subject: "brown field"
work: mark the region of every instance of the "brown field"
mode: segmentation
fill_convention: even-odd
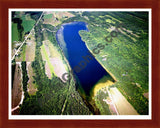
[[[37,89],[36,85],[33,83],[34,79],[34,77],[33,79],[34,74],[31,64],[31,62],[27,62],[27,70],[29,79],[27,87],[27,90],[30,95],[34,95],[36,93]]]
[[[61,20],[62,18],[67,17],[67,18],[65,18],[66,20],[67,18],[73,17],[74,15],[68,12],[45,12],[45,14],[52,14],[53,15],[52,18],[49,19],[44,19],[44,22],[43,22],[44,24],[51,24],[52,26],[56,26],[61,23]],[[56,19],[56,18],[58,18]],[[58,20],[57,20],[58,19]]]
[[[52,73],[58,77],[63,81],[66,82],[62,79],[62,75],[66,72],[67,72],[66,70],[60,54],[57,50],[49,40],[45,40],[44,42],[43,40],[43,45],[41,47],[41,52],[43,60],[47,63],[45,63],[45,67],[46,75],[49,77],[47,78],[52,78]]]
[[[13,82],[12,95],[12,108],[17,107],[15,106],[19,105],[20,101],[21,101],[22,89],[22,71],[20,66],[20,62],[18,63],[16,63],[15,73]]]
[[[52,74],[49,67],[49,65],[46,61],[45,66],[45,72],[48,78],[51,79],[52,78]]]
[[[63,82],[66,82],[62,79],[62,75],[66,72],[67,72],[62,61],[62,60],[57,57],[58,58],[54,57],[56,58],[51,58],[50,61],[54,68],[54,72],[56,76],[60,78]]]
[[[36,45],[35,38],[33,35],[31,35],[29,36],[30,40],[27,40],[26,43],[26,61],[29,62],[34,61],[35,55],[35,49]]]

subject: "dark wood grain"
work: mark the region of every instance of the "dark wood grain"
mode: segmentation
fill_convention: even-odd
[[[159,52],[160,44],[159,40],[160,34],[159,32],[160,28],[159,23],[160,25],[159,16],[160,4],[159,0],[115,0],[106,1],[104,0],[74,0],[74,2],[70,0],[66,2],[63,0],[48,0],[44,1],[32,0],[33,1],[27,0],[13,0],[15,1],[7,0],[1,0],[0,5],[0,128],[43,128],[41,127],[50,128],[89,128],[101,128],[99,127],[105,128],[109,127],[116,128],[128,128],[132,127],[151,128],[160,128],[160,109],[159,111],[160,105],[160,66],[159,68],[160,62]],[[152,120],[9,120],[8,117],[8,40],[8,8],[107,8],[151,8],[152,10]]]

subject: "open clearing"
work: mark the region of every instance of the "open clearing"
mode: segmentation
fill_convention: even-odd
[[[29,38],[26,42],[26,61],[29,62],[30,62],[34,61],[35,55],[35,47],[36,45],[35,38],[32,34],[27,38]]]
[[[35,20],[31,19],[30,15],[26,15],[24,16],[23,14],[22,18],[23,22],[22,20],[22,24],[24,28],[24,32],[28,32],[31,31],[31,30],[35,23]]]
[[[44,22],[42,23],[47,24],[51,24],[52,26],[56,26],[61,23],[61,19],[64,19],[62,18],[66,19],[74,16],[74,15],[68,12],[45,12],[45,14],[43,18],[44,18]]]
[[[19,103],[21,101],[22,89],[22,71],[20,66],[20,62],[18,63],[17,61],[15,69],[15,73],[13,82],[12,95],[12,108],[16,107]]]
[[[56,75],[58,77],[64,82],[66,82],[62,79],[62,75],[66,72],[67,72],[64,65],[62,60],[61,57],[60,53],[58,52],[55,46],[53,46],[53,45],[49,40],[45,40],[44,42],[43,40],[43,45],[41,47],[41,52],[43,60],[46,62],[45,65],[45,72],[48,77],[48,78],[52,78],[52,74]]]
[[[29,79],[27,87],[27,90],[30,95],[32,95],[36,94],[37,89],[36,84],[32,83],[34,82],[34,77],[33,79],[34,74],[31,64],[31,62],[27,62],[27,72]]]
[[[18,23],[12,23],[12,43],[15,41],[19,41],[18,33],[17,24]]]
[[[112,89],[111,87],[109,91],[112,97],[114,103],[117,109],[119,114],[122,115],[138,115],[138,114],[134,108],[132,106],[125,98],[119,91],[116,87],[113,87]]]

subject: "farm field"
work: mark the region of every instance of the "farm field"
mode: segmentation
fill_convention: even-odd
[[[18,24],[14,23],[12,25],[12,44],[14,41],[18,41],[19,40],[18,35],[17,25]]]
[[[22,94],[22,72],[20,62],[18,62],[14,65],[13,66],[14,69],[15,67],[14,71],[15,69],[14,76],[12,79],[13,79],[12,82],[13,80],[12,87],[12,102],[11,100],[12,104],[12,109],[13,109],[18,106],[21,100]]]
[[[49,24],[53,26],[56,26],[62,23],[62,21],[74,16],[72,13],[66,12],[46,12],[44,15],[44,19],[43,23],[45,24]]]
[[[61,58],[60,54],[57,50],[49,40],[45,40],[44,42],[43,40],[43,45],[41,47],[41,52],[43,60],[46,62],[45,65],[45,71],[47,76],[51,79],[53,77],[52,74],[56,75],[58,77],[63,81],[62,76],[66,71],[65,67]]]
[[[32,62],[27,62],[27,68],[26,66],[27,70],[27,73],[29,78],[27,87],[27,91],[29,95],[35,95],[37,91],[37,89],[36,85],[34,81],[34,75],[35,75],[32,68],[31,63]]]
[[[26,52],[25,51],[26,55],[25,53],[25,58],[26,60],[24,61],[30,62],[34,61],[35,55],[35,51],[36,47],[35,49],[36,45],[35,38],[33,34],[32,34],[27,38],[29,38],[26,42],[26,50],[25,48]],[[33,32],[34,34],[34,31]]]
[[[30,32],[35,23],[35,19],[34,21],[28,13],[27,15],[23,15],[22,18],[22,25],[24,29],[24,32]]]

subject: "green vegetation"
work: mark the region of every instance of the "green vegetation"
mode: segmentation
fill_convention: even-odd
[[[134,107],[140,115],[141,114],[148,114],[148,99],[146,99],[143,95],[144,92],[148,92],[148,57],[148,28],[146,20],[140,20],[133,16],[129,14],[128,13],[126,17],[123,13],[114,12],[116,13],[110,12],[109,14],[113,17],[124,23],[127,30],[131,30],[134,34],[130,33],[125,30],[121,30],[125,33],[118,32],[118,36],[113,38],[111,37],[109,29],[103,29],[102,27],[89,25],[88,24],[90,32],[82,31],[80,33],[83,41],[84,40],[85,41],[87,46],[90,50],[96,57],[99,62],[103,65],[115,76],[118,81],[115,85],[127,99]],[[101,44],[104,48],[105,49],[101,50],[99,54],[95,54],[91,51],[98,45],[96,44]],[[109,40],[112,38],[112,42],[107,42],[105,39],[107,36]],[[96,19],[92,17],[89,17],[91,21],[96,21]],[[135,41],[128,35],[132,35],[136,40]],[[107,61],[103,61],[104,56],[106,56]],[[116,23],[112,26],[116,26],[118,25],[117,21],[115,21]],[[135,34],[139,35],[139,38],[134,35]],[[95,16],[95,13],[90,13]],[[104,19],[106,16],[105,14]],[[101,20],[104,21],[106,20]]]
[[[53,14],[46,14],[42,17],[45,19],[51,19],[53,16]]]
[[[29,14],[31,18],[32,19],[36,21],[39,19],[42,13],[41,11],[33,11],[35,12],[31,11],[27,12],[29,11],[25,12],[24,11],[24,15]]]
[[[22,47],[22,58],[24,62],[26,59],[26,45],[25,43]]]
[[[49,24],[42,24],[43,28],[46,28],[52,31],[56,28],[55,27]]]
[[[30,32],[35,23],[35,21],[33,20],[23,20],[22,24],[24,28],[24,32]]]
[[[12,23],[12,44],[14,40],[15,41],[19,41],[18,33],[17,24],[18,23]]]
[[[100,111],[100,114],[103,115],[111,115],[111,112],[110,112],[108,104],[105,104],[107,103],[103,101],[103,99],[107,99],[108,95],[108,93],[104,93],[103,91],[99,91],[96,96],[95,98],[95,102]]]
[[[34,25],[36,20],[38,19],[42,12],[27,12],[29,13],[25,12],[12,12],[12,42],[13,47],[16,43],[13,43],[15,41],[20,41],[22,42],[25,38],[25,34],[28,34]],[[17,48],[16,46],[15,48]],[[28,15],[29,14],[31,15]]]
[[[41,29],[42,25],[41,23],[35,27],[35,32],[36,42],[38,42],[36,45],[36,52],[35,61],[32,62],[32,67],[34,71],[35,75],[34,77],[35,83],[37,86],[37,90],[38,90],[34,96],[29,96],[25,97],[23,104],[20,109],[20,114],[25,115],[23,114],[30,115],[58,115],[62,114],[67,115],[76,115],[78,114],[87,115],[92,113],[89,110],[85,105],[82,99],[79,94],[75,89],[75,83],[72,76],[72,79],[66,83],[64,83],[58,78],[53,74],[53,75],[52,79],[50,79],[46,76],[45,71],[44,61],[42,60],[42,56],[40,51],[40,47],[42,46],[43,37],[43,33],[42,33],[38,30]],[[51,42],[55,44],[57,42]],[[54,38],[53,36],[49,38]]]
[[[27,87],[27,83],[29,79],[27,73],[26,66],[26,62],[24,61],[22,61],[21,66],[22,64],[22,69],[23,81],[22,80],[23,84],[23,90],[26,98],[27,97],[28,97]]]
[[[19,18],[13,18],[12,16],[12,25],[13,23],[17,23],[18,34],[19,40],[19,41],[23,41],[23,36],[24,32],[23,34],[24,29],[22,25],[22,20]],[[16,37],[11,37],[14,38]],[[13,34],[12,33],[12,35],[13,35]],[[14,36],[15,36],[15,35],[14,34]],[[17,36],[17,35],[16,34],[16,36]]]
[[[53,75],[54,72],[54,68],[51,63],[49,59],[49,57],[46,51],[44,43],[41,47],[42,51],[44,54],[45,58],[48,63],[50,70]]]

